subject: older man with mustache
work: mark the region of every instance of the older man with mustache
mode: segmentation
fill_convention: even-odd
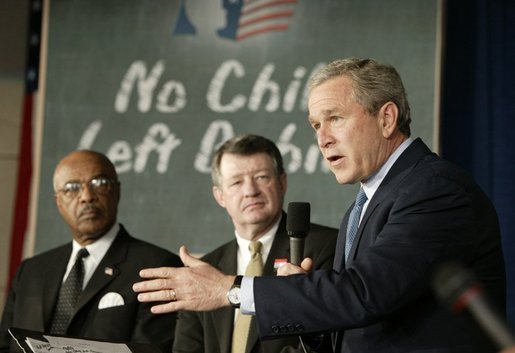
[[[57,208],[71,231],[73,238],[71,242],[28,259],[21,264],[14,280],[4,309],[0,330],[0,353],[21,351],[10,337],[8,329],[13,327],[54,334],[110,341],[148,343],[154,344],[164,352],[172,349],[176,317],[175,313],[157,316],[150,313],[150,305],[139,303],[131,287],[138,278],[138,271],[149,266],[183,266],[178,256],[168,251],[130,236],[123,226],[117,222],[117,209],[120,198],[120,183],[114,166],[105,155],[92,151],[74,151],[62,159],[56,168],[53,181]]]

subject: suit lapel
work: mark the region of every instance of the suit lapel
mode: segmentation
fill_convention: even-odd
[[[285,258],[289,259],[290,257],[289,238],[287,234],[286,225],[286,213],[283,212],[280,223],[275,236],[269,253],[265,263],[263,271],[264,275],[275,275],[275,271],[274,266],[276,259]]]
[[[77,304],[76,312],[80,310],[85,305],[102,289],[120,274],[118,265],[126,260],[129,243],[131,238],[123,227],[124,226],[120,226],[120,230],[104,257],[99,264],[85,288]]]
[[[42,314],[38,315],[36,311],[34,314],[34,318],[41,317],[43,321],[41,329],[44,330],[49,326],[53,316],[53,311],[56,304],[63,278],[72,250],[72,244],[71,242],[61,248],[52,261],[49,261],[48,266],[43,274],[41,281],[44,283],[41,287],[42,292],[40,296],[42,299]]]
[[[413,169],[421,158],[432,153],[427,146],[423,143],[421,139],[417,137],[399,157],[388,172],[384,179],[371,200],[364,214],[360,224],[348,258],[347,265],[352,263],[359,243],[367,223],[370,217],[375,210],[392,191],[397,189],[397,187],[402,181]],[[346,219],[345,226],[344,228],[340,227],[340,231],[347,228],[348,217],[350,212],[348,211],[344,219]],[[338,243],[340,240],[340,233],[338,237]],[[353,205],[349,208],[352,209]]]

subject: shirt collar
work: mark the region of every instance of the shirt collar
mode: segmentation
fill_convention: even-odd
[[[377,190],[387,174],[393,165],[399,157],[407,148],[414,140],[410,137],[398,146],[381,167],[378,171],[365,181],[361,183],[368,200],[372,200],[371,199]]]
[[[120,226],[116,221],[112,228],[106,233],[94,242],[86,246],[86,248],[90,255],[87,257],[92,260],[97,264],[101,261],[104,256],[113,242],[120,229]],[[77,253],[82,247],[76,240],[73,240],[73,248],[72,252],[71,259],[74,259]]]
[[[282,215],[270,229],[269,231],[264,234],[258,239],[256,239],[262,243],[262,249],[261,251],[263,263],[265,263],[268,255],[272,246],[273,241],[281,220]],[[248,248],[251,240],[244,239],[235,231],[236,238],[238,245],[239,253],[246,259],[250,259],[250,252]]]

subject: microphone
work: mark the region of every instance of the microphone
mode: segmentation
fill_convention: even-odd
[[[433,289],[443,302],[450,306],[453,311],[458,313],[467,310],[475,320],[491,339],[500,348],[507,348],[515,345],[515,337],[511,332],[504,320],[488,302],[482,287],[472,273],[460,264],[451,262],[451,263],[444,264],[437,269],[433,278]]]
[[[295,265],[300,265],[301,262],[304,256],[304,244],[305,238],[308,234],[310,226],[310,204],[307,202],[292,202],[288,204],[287,223],[286,227],[288,235],[290,236],[290,262]]]

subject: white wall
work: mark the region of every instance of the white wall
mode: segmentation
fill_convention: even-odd
[[[7,280],[9,264],[9,254],[16,185],[22,115],[22,107],[24,92],[24,84],[23,79],[25,63],[25,57],[28,5],[28,0],[1,0],[0,5],[0,133],[0,312],[2,312],[8,285]]]

